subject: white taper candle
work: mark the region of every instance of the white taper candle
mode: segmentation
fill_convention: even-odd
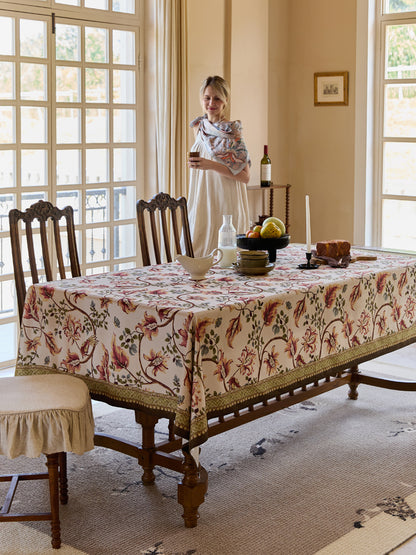
[[[306,200],[306,252],[309,253],[311,252],[311,235],[310,216],[310,212],[309,195],[306,195],[305,202]]]

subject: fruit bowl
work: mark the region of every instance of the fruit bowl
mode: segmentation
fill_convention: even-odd
[[[276,259],[276,249],[282,249],[288,246],[290,242],[290,235],[286,234],[278,238],[249,238],[244,235],[237,235],[237,246],[242,249],[255,250],[267,250],[269,254],[269,262],[274,263]]]

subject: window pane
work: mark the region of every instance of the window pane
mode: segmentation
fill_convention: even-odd
[[[21,107],[21,139],[22,143],[47,143],[47,109],[40,107]]]
[[[14,72],[15,68],[15,64],[12,62],[0,62],[0,99],[15,99],[15,76]]]
[[[16,206],[15,194],[5,194],[0,196],[0,231],[9,231],[9,223],[8,214],[10,210]],[[1,171],[0,174],[1,177]]]
[[[86,230],[86,236],[87,262],[98,262],[102,260],[109,260],[109,228],[105,227],[101,228],[91,228]]]
[[[132,218],[134,218],[136,214],[136,188],[132,186],[128,186],[124,187],[116,187],[114,190],[114,219],[117,220]]]
[[[87,62],[100,63],[108,63],[108,30],[103,28],[85,27],[85,59]]]
[[[409,114],[416,114],[416,85],[394,85],[386,85],[385,96],[385,110],[384,133],[385,137],[416,137],[416,117],[409,117]]]
[[[15,170],[16,164],[16,155],[15,151],[9,150],[0,150],[0,187],[14,187],[16,183],[16,174]],[[0,197],[2,199],[4,197]]]
[[[414,223],[416,219],[416,202],[385,199],[383,202],[383,222],[382,247],[395,249],[416,251],[416,227]]]
[[[134,4],[135,0],[112,0],[113,4],[113,11],[134,14],[135,12],[135,8]]]
[[[26,210],[28,208],[39,200],[46,200],[46,196],[44,192],[29,192],[31,193],[26,193],[22,194],[21,201],[22,211]]]
[[[80,61],[80,28],[79,26],[63,24],[56,24],[56,60],[76,61]]]
[[[8,360],[12,360],[16,357],[17,351],[17,346],[16,342],[17,334],[17,324],[13,322],[11,323],[2,324],[1,329],[0,350],[2,354],[2,360],[6,361]]]
[[[385,0],[385,13],[398,13],[403,12],[416,11],[416,0]]]
[[[90,8],[105,10],[109,9],[108,8],[108,0],[85,0],[85,7]]]
[[[110,270],[109,266],[100,266],[98,267],[90,267],[86,269],[86,275],[92,275],[96,274],[109,272]]]
[[[39,186],[43,187],[47,185],[47,150],[21,150],[21,178],[22,186]]]
[[[135,61],[135,36],[134,32],[119,30],[113,30],[113,63],[122,64],[134,65]]]
[[[20,52],[21,56],[45,58],[46,56],[46,23],[42,21],[22,19],[20,22]]]
[[[81,183],[81,150],[58,150],[56,153],[56,167],[57,175],[56,177],[58,185],[65,185],[69,184],[73,185],[77,185]]]
[[[416,24],[409,24],[407,25],[392,25],[387,27],[386,36],[386,56],[387,60],[386,67],[386,79],[404,79],[416,77]]]
[[[118,148],[114,150],[114,181],[134,181],[136,178],[136,166],[135,162],[136,154],[136,149],[132,148]]]
[[[108,221],[108,204],[109,206],[108,197],[108,189],[92,189],[86,191],[86,223],[94,223]]]
[[[15,55],[14,42],[14,19],[7,17],[0,17],[0,55]]]
[[[384,160],[383,183],[383,193],[386,194],[416,196],[416,143],[386,143],[384,146]]]
[[[81,142],[81,109],[63,108],[58,108],[56,111],[56,139],[58,144],[79,143]]]
[[[119,271],[134,268],[136,268],[136,263],[134,262],[127,262],[125,263],[115,264],[114,267],[114,271]]]
[[[56,98],[57,102],[80,102],[80,69],[75,67],[57,66],[56,69]]]
[[[99,103],[108,102],[108,70],[104,69],[90,68],[86,68],[85,73],[86,102],[95,102]]]
[[[135,72],[128,70],[113,70],[113,101],[116,103],[123,103],[134,104],[136,95],[135,90]]]
[[[109,154],[108,149],[88,149],[86,152],[86,183],[100,183],[109,181]]]
[[[114,121],[113,125],[114,131],[114,142],[135,142],[136,138],[136,124],[135,117],[136,115],[135,110],[127,110],[115,109],[113,113],[114,115]]]
[[[108,142],[109,138],[109,110],[105,109],[86,109],[86,143],[97,143]]]
[[[15,108],[10,106],[2,106],[0,109],[0,144],[6,144],[15,143]]]
[[[15,301],[14,299],[15,295],[15,291],[14,280],[9,280],[0,282],[0,317],[2,318],[14,315],[15,309]],[[3,325],[2,330],[1,335],[3,335]],[[11,271],[13,272],[13,268]]]
[[[57,200],[56,205],[61,209],[69,205],[73,207],[74,213],[74,224],[80,224],[81,220],[81,196],[80,191],[58,191],[57,196]]]
[[[47,100],[47,66],[43,64],[39,64],[21,63],[21,85],[20,96],[22,100],[37,100],[42,101]]]
[[[125,225],[115,226],[114,231],[114,258],[130,257],[135,256],[136,252],[136,226],[132,224]]]
[[[55,0],[55,3],[58,4],[63,4],[73,6],[80,6],[81,4],[80,5],[81,0]]]
[[[13,269],[11,249],[11,243],[9,237],[2,237],[0,240],[0,257],[1,255],[0,264],[0,275],[11,274],[13,273]],[[0,303],[1,306],[1,300]]]

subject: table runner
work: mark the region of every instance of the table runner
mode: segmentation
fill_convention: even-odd
[[[301,271],[296,266],[305,259],[305,246],[293,244],[278,252],[275,268],[265,276],[248,277],[230,270],[213,267],[204,281],[194,282],[178,263],[174,263],[76,278],[36,285],[29,288],[24,311],[18,357],[17,373],[60,371],[78,374],[86,379],[91,390],[113,399],[129,400],[149,411],[164,411],[175,418],[176,432],[190,440],[190,448],[204,441],[207,434],[207,417],[233,407],[243,406],[268,396],[283,386],[298,383],[338,364],[346,364],[416,337],[415,315],[416,295],[416,257],[377,251],[377,261],[358,261],[343,269],[323,266],[313,271]]]

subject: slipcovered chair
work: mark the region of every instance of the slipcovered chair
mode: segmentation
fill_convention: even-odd
[[[42,454],[46,455],[47,472],[34,474],[12,474],[0,476],[0,482],[10,482],[10,486],[0,513],[0,522],[51,520],[52,547],[58,549],[61,544],[59,509],[59,501],[66,505],[68,498],[66,452],[73,452],[80,455],[94,448],[94,425],[90,398],[88,388],[83,381],[72,376],[49,374],[43,375],[19,376],[0,379],[0,455],[13,459],[21,455],[31,458],[37,458]],[[49,483],[50,510],[46,512],[11,512],[12,504],[19,481],[47,479]]]

